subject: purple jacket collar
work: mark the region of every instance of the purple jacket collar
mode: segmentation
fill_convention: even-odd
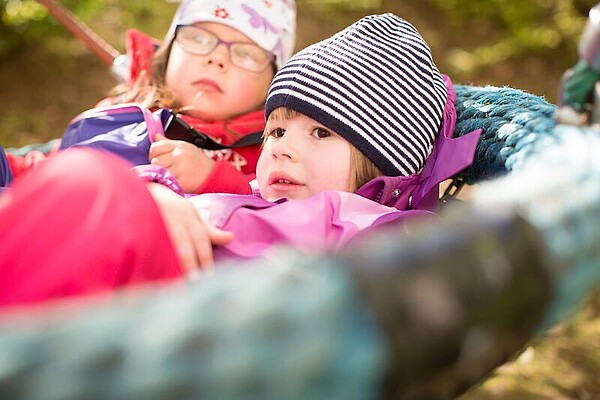
[[[457,118],[455,106],[456,96],[451,80],[448,76],[443,75],[448,93],[439,136],[434,143],[433,150],[421,172],[406,176],[391,177],[385,176],[378,177],[370,181],[358,189],[356,193],[385,205],[394,207],[401,210],[414,209],[437,211],[439,207],[439,184],[452,177],[472,163],[476,147],[482,130],[478,129],[458,138],[453,138]]]

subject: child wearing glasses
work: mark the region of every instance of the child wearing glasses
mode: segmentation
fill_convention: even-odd
[[[274,76],[265,105],[267,120],[253,195],[210,193],[186,197],[176,178],[167,169],[154,165],[138,166],[133,172],[118,160],[85,148],[64,153],[13,186],[11,197],[0,195],[0,221],[0,255],[0,305],[39,301],[57,297],[106,291],[121,286],[143,281],[174,278],[221,260],[246,259],[266,256],[274,246],[285,244],[311,254],[340,250],[362,232],[391,222],[407,227],[412,220],[432,216],[438,201],[438,184],[470,164],[479,136],[478,132],[452,139],[457,115],[454,106],[456,96],[450,79],[438,71],[427,44],[411,24],[392,14],[367,16],[339,33],[294,55]],[[79,170],[55,182],[71,164],[81,165]],[[10,221],[22,217],[18,225]]]
[[[186,123],[221,144],[228,146],[251,133],[262,132],[264,128],[264,103],[269,85],[276,71],[292,54],[295,42],[296,10],[294,0],[245,1],[235,0],[184,0],[178,8],[162,44],[156,50],[156,41],[141,32],[133,30],[128,32],[127,44],[130,63],[129,82],[116,87],[112,96],[101,102],[99,106],[124,103],[138,103],[148,108],[170,108],[181,116]],[[184,141],[172,140],[160,136],[150,147],[148,162],[169,169],[187,193],[221,192],[232,193],[251,193],[249,182],[254,179],[260,144],[256,143],[232,149],[204,150]],[[13,158],[9,161],[24,163],[25,159],[17,160]]]

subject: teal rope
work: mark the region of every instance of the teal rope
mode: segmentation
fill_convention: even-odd
[[[492,181],[474,191],[473,204],[491,211],[516,206],[520,212],[540,233],[545,245],[547,256],[553,263],[552,274],[556,293],[541,330],[560,320],[578,304],[600,280],[600,184],[600,132],[590,128],[578,128],[571,126],[560,125],[533,140],[525,136],[515,144],[512,156],[515,160],[512,173],[505,178]]]
[[[45,154],[49,154],[54,148],[56,148],[60,140],[61,139],[54,139],[44,143],[37,143],[24,146],[17,148],[7,148],[5,152],[18,156],[24,156],[31,151],[35,150],[40,151]]]
[[[219,267],[214,274],[192,284],[130,291],[127,299],[117,295],[105,302],[96,302],[79,312],[70,308],[53,310],[49,319],[47,309],[24,320],[3,320],[0,332],[0,398],[38,400],[115,399],[244,399],[253,400],[276,399],[318,400],[327,399],[374,399],[378,392],[385,358],[380,336],[364,306],[360,303],[347,274],[324,260],[316,270],[307,257],[291,252],[277,253],[286,263],[253,262],[241,268]]]
[[[556,107],[538,96],[516,89],[505,87],[480,87],[456,85],[455,89],[457,94],[456,109],[458,118],[455,133],[456,138],[479,128],[483,130],[475,155],[474,164],[458,175],[468,184],[472,184],[490,179],[509,172],[517,160],[513,156],[518,146],[525,146],[528,140],[535,140],[550,130],[554,125],[553,117]],[[519,157],[526,157],[527,153],[520,153]]]
[[[557,107],[539,97],[516,89],[491,87],[481,88],[457,85],[456,89],[458,98],[457,107],[458,120],[455,135],[460,136],[480,127],[484,128],[473,165],[460,174],[468,184],[477,183],[511,172],[505,180],[493,181],[485,192],[490,201],[489,208],[499,207],[500,203],[518,205],[528,221],[540,231],[545,240],[548,256],[555,261],[554,278],[556,295],[546,317],[546,322],[541,325],[542,330],[557,322],[573,309],[600,279],[599,259],[600,247],[600,230],[597,226],[600,215],[600,170],[598,166],[598,132],[590,128],[578,128],[570,126],[555,126],[554,115]]]
[[[0,398],[21,399],[160,399],[164,398],[289,399],[335,399],[424,398],[451,398],[492,370],[526,342],[548,298],[546,275],[533,245],[536,236],[520,220],[493,215],[476,218],[470,210],[404,237],[404,228],[390,227],[353,244],[349,251],[335,258],[312,258],[288,251],[241,266],[220,265],[213,274],[191,284],[126,291],[107,300],[75,305],[67,303],[19,318],[0,320]],[[489,270],[489,258],[503,260],[501,274]],[[470,216],[469,224],[456,223]]]

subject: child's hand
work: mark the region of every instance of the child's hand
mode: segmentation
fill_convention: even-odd
[[[27,168],[31,168],[32,169],[38,166],[40,162],[44,161],[47,157],[45,154],[38,150],[32,150],[27,153],[24,158],[25,164]]]
[[[162,184],[150,183],[148,189],[158,206],[170,238],[184,270],[189,274],[194,274],[198,267],[209,268],[214,264],[212,245],[223,245],[229,243],[233,236],[231,232],[221,230],[203,221],[189,201],[173,192]]]
[[[151,163],[168,169],[175,177],[186,193],[195,193],[196,191],[208,176],[213,167],[215,162],[204,154],[202,150],[190,143],[184,141],[167,139],[164,135],[157,134],[155,140],[151,145],[149,153],[149,159]]]

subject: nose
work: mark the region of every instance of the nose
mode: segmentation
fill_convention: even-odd
[[[209,66],[215,66],[220,69],[224,70],[228,68],[230,63],[229,49],[226,45],[221,43],[216,46],[211,53],[205,56],[205,64]]]
[[[272,146],[271,151],[274,158],[278,158],[287,159],[291,161],[296,161],[298,158],[298,154],[293,136],[290,132],[286,132],[283,137],[280,138],[275,141]]]

